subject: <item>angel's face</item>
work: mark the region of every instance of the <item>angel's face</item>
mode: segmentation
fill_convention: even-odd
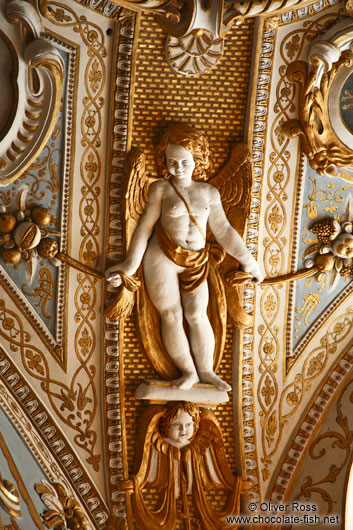
[[[165,440],[172,445],[179,448],[183,447],[189,444],[194,432],[194,427],[193,418],[186,411],[182,410],[177,418],[175,418],[169,427],[168,432],[168,438]]]
[[[195,168],[195,162],[192,153],[180,145],[168,143],[165,153],[166,160],[166,164],[168,171],[172,176],[176,180],[182,184],[183,183],[189,180],[191,180],[193,172]]]

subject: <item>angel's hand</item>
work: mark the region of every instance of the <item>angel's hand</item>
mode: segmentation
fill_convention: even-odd
[[[110,272],[109,268],[105,273],[106,279],[112,287],[119,287],[122,283],[121,274],[120,276],[119,272]]]
[[[122,283],[121,272],[126,273],[123,261],[111,267],[106,270],[105,275],[106,279],[112,287],[119,287]]]
[[[251,281],[256,284],[260,283],[264,280],[265,276],[261,270],[260,266],[259,265],[256,261],[257,260],[253,260],[250,264],[243,266],[243,270],[248,273],[252,275],[253,277]]]
[[[107,269],[105,273],[106,279],[112,287],[119,287],[122,283],[122,274],[131,277],[135,274],[136,270],[132,268],[128,265],[127,260],[125,262],[121,262]]]

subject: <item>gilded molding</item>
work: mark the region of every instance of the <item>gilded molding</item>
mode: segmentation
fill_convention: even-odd
[[[265,139],[267,128],[267,103],[269,95],[270,82],[272,71],[272,55],[276,34],[274,28],[264,28],[259,53],[258,74],[256,82],[255,104],[253,110],[253,121],[252,125],[253,133],[253,144],[252,155],[254,171],[254,183],[252,193],[252,199],[249,218],[247,222],[247,246],[256,254],[260,214],[260,205],[261,183],[263,176],[263,158],[265,147]],[[253,485],[249,493],[249,499],[256,501],[260,500],[258,457],[256,446],[256,419],[254,402],[255,398],[254,389],[253,352],[254,331],[250,327],[243,333],[243,344],[241,364],[242,382],[241,389],[241,416],[242,432],[245,442],[246,452],[244,456],[244,472],[248,480],[251,480]],[[255,289],[248,283],[243,292],[243,305],[246,312],[250,314],[254,311],[255,299]]]
[[[347,13],[351,16],[353,16],[353,4],[352,0],[345,0],[345,6]]]
[[[223,0],[192,0],[188,1],[166,0],[75,0],[115,19],[119,17],[118,5],[138,12],[149,12],[155,14],[157,21],[167,35],[165,51],[168,64],[178,74],[189,76],[198,76],[208,72],[219,63],[223,54],[225,36],[233,25],[241,24],[245,18],[268,14],[272,15],[272,23],[277,24],[279,19],[275,16],[288,10],[289,5],[293,7],[293,0],[283,0],[278,8],[278,0],[270,0],[265,4],[258,0],[227,2]],[[313,0],[296,0],[294,4],[300,13]],[[45,10],[46,0],[40,0],[40,4]],[[324,0],[333,3],[339,0]]]
[[[126,155],[131,143],[132,107],[132,101],[134,86],[134,73],[137,44],[138,20],[136,13],[132,13],[118,21],[115,55],[116,59],[113,77],[115,81],[111,112],[114,116],[112,123],[110,154],[110,162],[107,183],[106,225],[108,229],[105,246],[105,254],[108,265],[121,261],[123,248],[123,215],[121,206],[123,193],[121,188],[123,179]],[[124,324],[104,318],[104,325],[104,405],[106,468],[109,477],[108,488],[112,514],[116,518],[119,529],[124,528],[127,523],[127,509],[125,493],[119,489],[118,481],[125,477],[127,470],[127,457],[124,406],[125,395],[124,380],[124,374],[121,368],[123,361],[123,351],[120,347],[121,339],[120,333],[123,334]],[[105,299],[110,299],[116,289],[110,291],[108,286]]]
[[[1,474],[0,477],[0,505],[4,506],[6,511],[13,517],[21,519],[20,500],[23,500],[26,504],[33,522],[39,530],[44,530],[44,529],[30,494],[26,486],[21,473],[18,468],[11,454],[11,450],[8,446],[0,431],[0,451],[7,462],[8,467],[16,482],[17,488],[10,482],[1,480]]]
[[[54,412],[68,427],[73,430],[75,444],[89,454],[86,460],[94,469],[100,466],[100,454],[96,451],[97,434],[92,425],[94,421],[97,408],[94,392],[91,387],[95,372],[93,369],[88,369],[83,363],[73,376],[69,385],[52,376],[52,368],[42,349],[37,345],[28,331],[28,327],[22,320],[22,315],[6,307],[5,301],[0,299],[0,335],[3,345],[7,344],[9,351],[19,356],[24,369],[29,376],[40,382],[42,389],[46,394]],[[84,388],[81,382],[77,383],[78,374],[84,369],[89,370],[90,379]],[[82,422],[82,414],[85,414],[85,422]],[[85,344],[80,347],[84,348]]]
[[[20,506],[20,497],[18,492],[14,484],[10,481],[2,478],[1,473],[0,474],[0,507],[4,509],[8,514],[18,519],[22,517]]]
[[[259,59],[256,101],[253,111],[253,155],[255,175],[266,175],[267,181],[263,183],[266,191],[261,200],[261,215],[266,220],[260,231],[266,273],[268,277],[282,276],[288,269],[288,253],[283,251],[289,243],[289,234],[293,235],[298,228],[291,229],[288,224],[289,198],[293,196],[292,186],[300,186],[300,182],[293,183],[289,176],[298,166],[299,156],[292,155],[287,148],[289,141],[280,131],[281,120],[295,112],[295,97],[285,76],[286,66],[300,56],[308,41],[335,19],[337,13],[319,13],[338,2],[334,1],[299,8],[280,15],[280,23],[265,25],[266,31],[261,40],[262,53]],[[288,310],[286,303],[288,287],[280,284],[270,286],[265,284],[259,292],[258,309],[259,320],[256,336],[250,332],[245,334],[244,354],[249,358],[244,363],[243,384],[243,431],[250,441],[255,437],[255,445],[248,444],[249,452],[244,454],[247,477],[251,478],[258,473],[257,465],[261,465],[262,481],[252,479],[255,484],[248,495],[256,501],[266,495],[266,481],[270,478],[273,465],[271,458],[279,449],[286,423],[281,420],[281,408],[286,397],[281,390],[285,377],[281,363],[280,338],[281,330],[277,324],[280,313]],[[271,88],[271,99],[269,93],[271,77],[276,73],[272,72],[273,50],[276,39],[280,39],[277,53],[282,55],[276,74],[279,78]],[[317,12],[316,17],[307,21],[305,26],[297,24],[295,30],[285,27],[295,20],[304,19]],[[295,254],[297,250],[290,247],[289,263],[293,263],[292,271],[296,268]],[[260,354],[260,364],[256,356],[256,372],[250,360],[253,356],[253,349]],[[289,392],[288,400],[294,405],[298,397]],[[266,117],[271,112],[271,129],[267,131]],[[258,390],[255,396],[254,387]]]
[[[3,81],[3,95],[6,105],[1,111],[2,118],[6,120],[0,131],[1,142],[0,155],[0,185],[4,186],[16,180],[32,163],[42,150],[50,137],[58,115],[61,99],[64,75],[64,63],[58,51],[48,40],[44,38],[40,20],[35,10],[29,3],[16,0],[7,0],[6,5],[6,21],[4,14],[1,14],[0,29],[2,52],[5,63],[1,68],[6,68],[8,72]],[[24,35],[23,49],[19,43],[21,34]]]
[[[79,244],[71,249],[83,265],[79,274],[69,274],[74,287],[68,295],[68,304],[72,304],[75,329],[72,337],[75,355],[79,364],[72,377],[72,386],[68,396],[76,395],[85,411],[84,430],[93,422],[99,421],[97,371],[94,359],[98,353],[99,341],[97,335],[97,308],[101,286],[96,277],[90,275],[92,269],[97,268],[101,253],[102,230],[100,225],[103,205],[101,190],[102,174],[105,163],[102,154],[104,149],[106,108],[107,81],[108,76],[106,59],[109,49],[109,36],[101,26],[84,15],[80,16],[81,9],[77,11],[69,5],[58,2],[42,2],[40,4],[41,13],[48,21],[52,32],[63,30],[65,35],[71,31],[77,33],[75,37],[85,54],[83,62],[81,55],[82,79],[76,88],[81,98],[81,115],[76,115],[75,132],[78,138],[74,161],[78,175],[71,181],[71,190],[77,193],[78,201],[74,211],[80,222],[80,236]],[[100,438],[98,432],[89,428],[91,432],[86,435],[75,435],[75,443],[82,448],[88,444],[94,447],[99,446]],[[101,456],[96,448],[87,461],[97,474],[101,468]],[[70,259],[61,252],[56,256],[72,265],[76,265],[76,261]],[[70,250],[66,239],[66,253]]]

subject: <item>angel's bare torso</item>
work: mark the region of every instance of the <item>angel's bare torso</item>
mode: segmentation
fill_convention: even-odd
[[[160,198],[160,220],[163,226],[173,239],[183,247],[192,250],[199,250],[205,246],[205,240],[207,224],[211,210],[219,201],[218,193],[212,185],[206,183],[193,181],[189,186],[185,187],[176,184],[178,190],[183,196],[190,208],[194,217],[202,230],[203,236],[199,229],[191,219],[189,214],[183,201],[167,181],[155,183],[153,186],[156,188],[156,193]]]

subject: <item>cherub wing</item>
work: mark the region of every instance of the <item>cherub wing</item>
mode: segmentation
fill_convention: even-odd
[[[119,490],[131,495],[131,502],[133,518],[139,530],[160,530],[160,528],[176,529],[176,522],[177,516],[176,509],[174,465],[174,448],[167,443],[159,432],[159,421],[166,411],[165,405],[152,405],[145,410],[142,415],[137,441],[135,472],[129,479],[119,481]],[[145,486],[148,494],[149,488],[153,488],[153,493],[157,505],[152,507],[147,504],[144,494]]]
[[[152,405],[143,412],[140,423],[137,441],[135,462],[134,465],[134,474],[140,486],[143,488],[150,478],[151,472],[151,462],[153,449],[155,448],[158,452],[165,453],[168,445],[164,440],[159,433],[159,421],[165,412],[165,406],[159,405]],[[120,487],[128,489],[130,480],[121,481]]]
[[[244,238],[247,220],[250,214],[251,194],[253,183],[253,173],[251,153],[247,145],[242,143],[233,144],[229,161],[222,167],[218,174],[208,182],[216,187],[220,193],[223,206],[227,217],[230,223],[237,231]],[[228,274],[234,271],[235,261],[231,256],[227,255],[221,266],[221,275],[223,279],[227,302],[228,313],[236,327],[246,328],[250,325],[251,319],[242,306],[242,296],[241,287],[237,286],[233,287],[226,280]]]
[[[199,429],[190,446],[193,482],[193,496],[194,504],[202,523],[203,530],[225,530],[238,528],[237,526],[227,523],[227,516],[239,514],[240,508],[240,498],[242,481],[240,477],[233,475],[227,462],[224,443],[219,425],[212,411],[204,410],[201,415]],[[212,506],[206,493],[216,489],[223,491],[221,495],[225,502],[223,506],[218,506],[216,511]]]
[[[128,155],[125,176],[125,186],[123,190],[125,202],[125,217],[126,239],[126,249],[128,249],[131,239],[133,233],[137,223],[146,206],[150,184],[159,178],[154,178],[148,175],[145,168],[146,158],[143,152],[137,148],[133,148]]]
[[[202,473],[204,485],[207,489],[221,485],[227,489],[232,489],[234,482],[234,476],[229,467],[227,462],[222,434],[217,420],[212,411],[205,409],[202,412],[198,431],[192,443],[199,455],[203,455],[203,459],[204,473]]]
[[[223,206],[229,221],[242,237],[243,236],[246,224],[246,220],[250,214],[251,191],[253,183],[253,176],[251,154],[247,145],[242,143],[237,143],[233,145],[229,161],[222,167],[218,174],[208,182],[216,187],[220,193]]]

